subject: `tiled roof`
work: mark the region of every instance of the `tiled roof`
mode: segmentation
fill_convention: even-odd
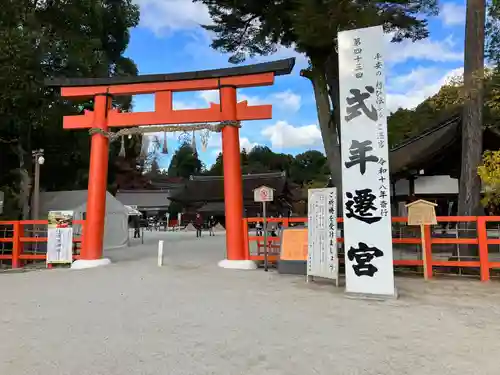
[[[220,201],[224,201],[224,181],[222,176],[193,176],[186,183],[183,190],[173,193],[170,199],[174,201],[187,202],[199,202]],[[278,198],[288,194],[288,190],[286,176],[285,172],[278,172],[274,173],[270,173],[243,175],[243,199],[246,201],[253,201],[253,190],[263,185],[265,185],[275,189],[275,196]]]
[[[169,199],[170,192],[167,190],[119,190],[116,195],[116,197],[122,204],[132,206],[136,206],[140,209],[153,208],[157,209],[160,208],[167,208],[170,203]]]
[[[408,140],[403,143],[392,148],[390,152],[390,173],[393,175],[417,168],[430,162],[436,157],[436,155],[441,153],[460,138],[461,120],[461,116],[454,116],[439,124]]]
[[[448,116],[445,121],[441,121],[438,125],[430,128],[418,135],[392,148],[390,152],[390,172],[393,177],[407,172],[421,170],[419,169],[429,170],[434,165],[443,164],[442,168],[449,174],[459,174],[461,162],[462,116],[458,114]],[[483,131],[483,150],[496,149],[500,148],[500,134],[495,128],[487,127]]]

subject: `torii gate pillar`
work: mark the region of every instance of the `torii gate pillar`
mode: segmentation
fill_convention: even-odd
[[[245,252],[243,226],[243,213],[242,180],[240,150],[239,128],[234,126],[225,126],[222,131],[222,145],[223,163],[226,224],[226,242],[227,260],[219,262],[219,266],[226,268],[255,268],[255,263],[248,260]],[[237,121],[237,97],[236,88],[232,87],[222,87],[220,91],[221,103],[221,107],[225,120],[230,121]]]
[[[107,179],[109,158],[109,139],[102,134],[96,133],[91,136],[90,158],[88,187],[87,210],[82,247],[85,251],[81,253],[81,260],[94,260],[101,259],[103,255],[103,246],[106,205]],[[111,97],[107,95],[96,95],[94,105],[94,128],[100,129],[104,131],[108,131],[107,118],[107,114],[111,107]]]
[[[234,122],[222,129],[222,145],[224,169],[224,182],[226,217],[226,238],[227,258],[218,265],[225,268],[254,269],[256,264],[247,258],[244,242],[242,180],[240,160],[239,128],[233,123],[248,120],[260,120],[272,118],[272,105],[249,106],[246,101],[238,103],[236,93],[238,88],[243,88],[273,85],[275,76],[290,74],[295,62],[294,58],[278,61],[234,68],[181,73],[127,77],[84,79],[51,79],[46,81],[46,86],[61,87],[61,97],[94,99],[94,111],[86,111],[81,115],[64,117],[62,126],[66,129],[93,129],[91,143],[87,208],[87,216],[83,233],[83,243],[80,259],[74,262],[72,268],[85,268],[108,264],[109,260],[103,258],[103,240],[104,234],[109,141],[106,135],[108,128],[152,125],[183,124],[213,122]],[[174,110],[172,100],[174,92],[198,91],[201,90],[220,90],[221,104],[211,103],[210,108],[200,109]],[[112,96],[138,95],[136,94],[155,94],[155,112],[121,113],[111,107]]]

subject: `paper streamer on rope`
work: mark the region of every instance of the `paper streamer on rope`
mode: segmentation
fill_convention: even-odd
[[[150,143],[149,137],[145,135],[142,136],[142,141],[141,148],[140,157],[144,159],[147,157]]]
[[[209,130],[205,130],[201,132],[200,137],[202,149],[203,153],[204,152],[207,150],[209,137],[210,137],[210,132]]]
[[[126,156],[125,143],[124,136],[121,136],[121,145],[120,147],[119,156],[124,158]]]
[[[165,133],[164,131],[164,139],[163,143],[162,152],[164,154],[168,154],[167,136],[167,135],[166,131]]]
[[[93,128],[89,129],[89,135],[100,134],[108,138],[110,142],[121,139],[121,145],[119,155],[125,157],[125,147],[124,136],[128,136],[128,139],[132,139],[133,135],[142,135],[142,140],[140,157],[144,159],[148,156],[151,143],[151,139],[144,134],[164,132],[164,138],[163,147],[157,135],[154,139],[154,152],[160,150],[167,155],[168,151],[166,132],[170,132],[176,134],[180,132],[178,139],[181,144],[189,144],[190,139],[193,152],[197,153],[195,135],[195,131],[201,131],[200,138],[203,152],[207,149],[210,132],[221,132],[225,126],[232,126],[240,128],[242,124],[238,121],[224,121],[218,124],[201,124],[181,125],[149,126],[129,128],[122,129],[116,132],[108,132],[98,128]],[[189,135],[192,131],[192,137]]]
[[[193,153],[196,154],[197,154],[197,150],[196,141],[195,132],[193,129],[192,136],[192,145]]]

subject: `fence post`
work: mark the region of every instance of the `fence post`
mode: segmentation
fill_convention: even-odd
[[[488,245],[486,223],[486,217],[480,215],[477,219],[477,233],[479,249],[480,274],[481,281],[485,282],[490,280],[489,259]]]
[[[284,228],[288,228],[289,226],[289,220],[288,218],[284,218],[282,223],[282,227]]]
[[[245,218],[243,220],[243,236],[244,242],[245,256],[245,260],[249,260],[250,258],[249,239],[248,230],[249,232],[248,224],[248,220],[249,219]]]
[[[425,225],[424,228],[424,234],[425,244],[422,250],[425,254],[426,255],[422,257],[426,263],[424,269],[426,273],[426,279],[431,279],[433,276],[433,270],[432,263],[433,265],[432,252],[432,241],[431,226],[429,225]]]
[[[20,221],[16,221],[13,225],[13,234],[12,261],[12,268],[19,268],[20,266],[20,261],[19,257],[21,253],[21,249],[22,245],[20,238],[22,234],[22,225]]]

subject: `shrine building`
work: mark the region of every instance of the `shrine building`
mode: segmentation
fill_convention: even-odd
[[[461,134],[461,115],[454,115],[436,125],[392,148],[390,154],[391,191],[393,203],[393,216],[406,216],[406,210],[404,206],[408,201],[418,199],[425,199],[438,204],[436,208],[437,214],[444,216],[457,214],[457,208],[461,162],[462,139]],[[500,150],[500,132],[492,128],[485,128],[483,135],[483,150]]]
[[[199,212],[205,217],[213,215],[224,225],[225,219],[224,192],[224,181],[223,176],[191,176],[190,179],[185,181],[184,186],[175,193],[170,196],[170,200],[179,203],[185,207],[186,218]],[[277,217],[278,215],[286,216],[290,214],[291,206],[294,198],[292,192],[294,185],[288,181],[285,172],[272,172],[270,173],[248,174],[242,176],[243,188],[243,212],[245,217],[255,217],[262,213],[262,209],[261,204],[254,202],[254,195],[253,190],[263,185],[270,187],[274,189],[274,201],[268,204],[268,215]]]

